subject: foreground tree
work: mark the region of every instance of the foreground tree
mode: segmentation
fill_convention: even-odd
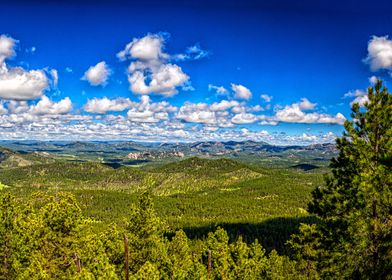
[[[302,225],[301,234],[294,236],[291,243],[298,253],[298,258],[306,259],[306,269],[313,269],[321,272],[321,277],[356,279],[391,279],[392,259],[392,96],[379,80],[375,86],[368,89],[368,100],[363,107],[356,103],[352,107],[352,121],[346,121],[344,136],[337,140],[337,147],[340,151],[338,156],[331,161],[332,175],[326,178],[326,186],[317,188],[313,193],[313,199],[309,206],[309,211],[320,217],[322,222],[317,225]]]
[[[0,279],[93,279],[97,278],[104,279],[117,279],[114,265],[109,263],[109,258],[105,252],[105,248],[96,234],[91,231],[91,221],[83,217],[74,196],[67,193],[60,192],[55,195],[50,195],[36,192],[26,205],[10,194],[0,194],[0,259],[1,263],[0,274]]]

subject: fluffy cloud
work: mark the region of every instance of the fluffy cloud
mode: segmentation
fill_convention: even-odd
[[[196,111],[185,114],[181,111],[178,116],[178,118],[180,118],[186,121],[186,122],[195,123],[214,124],[216,123],[216,120],[215,113],[210,111]]]
[[[150,34],[142,38],[134,38],[131,42],[127,44],[124,50],[120,51],[117,55],[118,58],[122,60],[131,59],[139,59],[143,61],[158,61],[168,59],[169,55],[164,53],[163,50],[165,42],[164,36],[160,34]]]
[[[178,93],[177,87],[183,87],[183,89],[192,89],[189,85],[189,76],[185,74],[179,66],[168,62],[170,56],[164,52],[165,40],[164,36],[157,34],[150,34],[142,38],[135,38],[128,44],[126,46],[124,50],[120,51],[117,55],[120,60],[130,59],[132,61],[128,68],[128,79],[130,83],[130,90],[135,93],[144,95],[153,93],[168,96],[172,96]]]
[[[210,109],[213,111],[224,111],[228,109],[232,108],[236,106],[239,106],[239,102],[233,100],[231,101],[223,100],[217,103],[218,102],[216,102],[210,105]]]
[[[170,119],[169,118],[169,114],[173,113],[177,111],[176,107],[172,106],[166,101],[159,102],[153,103],[147,94],[141,97],[140,102],[132,102],[130,108],[130,109],[127,113],[127,117],[129,121],[133,122],[142,123],[155,123]]]
[[[133,74],[131,74],[128,79],[131,85],[131,90],[135,93],[145,95],[145,94],[158,93],[166,96],[170,96],[174,95],[178,92],[176,87],[183,85],[187,82],[189,78],[182,70],[179,66],[172,64],[161,64],[150,76],[150,82],[146,85],[146,80],[147,78],[144,72],[138,70],[129,72]]]
[[[18,114],[22,113],[27,112],[30,108],[27,102],[25,101],[16,101],[12,100],[10,101],[9,101],[7,105],[8,105],[8,109],[11,114]]]
[[[301,102],[297,104],[300,109],[303,110],[311,110],[315,109],[315,108],[317,104],[311,102],[306,98],[301,98]]]
[[[269,119],[264,118],[260,120],[266,121],[270,120],[271,121],[279,122],[298,123],[324,123],[339,124],[343,124],[346,118],[340,113],[338,113],[334,116],[327,114],[314,112],[312,113],[306,113],[303,111],[309,110],[313,110],[317,104],[312,103],[308,100],[302,97],[301,102],[288,105],[281,109],[277,109],[274,117]]]
[[[42,96],[44,91],[49,88],[49,81],[43,70],[32,70],[28,71],[20,67],[17,67],[9,69],[3,63],[3,66],[0,70],[0,98],[4,99],[17,100],[29,100],[36,99]]]
[[[343,124],[346,119],[341,113],[338,113],[334,116],[328,114],[312,113],[305,113],[295,108],[287,108],[289,109],[284,109],[277,112],[275,120],[280,122],[299,123],[324,123],[339,124]]]
[[[88,100],[87,104],[84,106],[84,110],[91,113],[104,114],[108,112],[112,112],[117,111],[115,112],[123,111],[131,106],[132,102],[127,98],[123,98],[109,99],[105,97],[100,99],[99,98],[95,98],[91,100]]]
[[[388,36],[378,37],[374,35],[368,43],[368,54],[364,61],[369,64],[372,71],[376,71],[382,69],[392,70],[392,40],[388,40]]]
[[[205,103],[192,103],[188,102],[181,106],[176,116],[177,118],[186,122],[193,123],[216,124],[217,122],[216,117],[216,113],[210,110],[209,105]]]
[[[180,120],[187,123],[197,123],[206,125],[210,126],[221,127],[233,127],[233,125],[230,121],[231,114],[226,110],[235,105],[232,101],[222,101],[218,103],[209,104],[205,103],[195,103],[187,102],[182,106],[180,107],[178,112],[176,115],[176,119]]]
[[[15,55],[15,45],[17,41],[10,37],[1,34],[0,39],[0,99],[19,100],[29,100],[36,99],[42,96],[44,91],[49,88],[49,81],[43,70],[31,70],[29,71],[19,67],[10,68],[6,65],[5,60]]]
[[[235,93],[234,98],[238,99],[242,99],[249,100],[252,96],[252,94],[250,90],[244,86],[239,84],[233,84],[232,82],[231,87],[234,92]]]
[[[231,119],[232,123],[237,124],[248,124],[253,123],[257,121],[257,117],[253,114],[249,113],[239,113],[241,114],[237,114]]]
[[[86,80],[93,86],[99,86],[99,85],[103,86],[107,84],[108,77],[110,76],[111,72],[111,71],[105,61],[101,61],[94,66],[89,67],[87,71],[85,72],[83,77],[82,79]]]
[[[33,114],[42,115],[54,115],[65,114],[69,113],[72,109],[72,103],[68,96],[58,102],[54,102],[44,95],[41,100],[35,105],[31,107],[29,112]]]
[[[15,51],[14,49],[17,42],[16,40],[12,38],[5,35],[0,35],[0,66],[3,64],[6,59],[11,57],[15,56]]]

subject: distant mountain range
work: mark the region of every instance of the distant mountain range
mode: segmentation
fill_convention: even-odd
[[[327,160],[337,154],[337,150],[335,145],[329,143],[304,146],[297,145],[287,146],[279,146],[271,145],[265,142],[245,141],[239,142],[235,141],[219,142],[208,141],[204,142],[184,143],[142,143],[130,141],[124,142],[94,142],[28,141],[0,141],[0,147],[5,147],[0,149],[0,164],[11,166],[29,165],[36,162],[47,162],[56,158],[60,157],[67,160],[76,161],[95,161],[111,163],[128,164],[138,161],[150,161],[162,159],[167,159],[184,158],[197,156],[206,157],[224,157],[231,158],[259,156],[288,158],[300,155],[315,160]]]
[[[124,142],[86,142],[34,141],[0,141],[0,146],[17,151],[28,152],[35,152],[39,151],[52,152],[68,151],[89,152],[117,152],[121,153],[130,152],[175,151],[182,152],[185,154],[203,154],[207,153],[212,154],[248,153],[267,152],[279,152],[291,150],[305,151],[308,150],[314,150],[330,152],[336,152],[336,146],[330,143],[320,144],[316,144],[305,146],[298,145],[286,146],[278,146],[269,144],[265,142],[257,142],[248,140],[239,142],[235,141],[219,142],[210,141],[202,142],[184,143],[186,142],[176,143],[143,143],[130,141]]]

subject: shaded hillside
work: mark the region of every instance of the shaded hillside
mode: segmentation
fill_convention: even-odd
[[[320,167],[312,164],[302,163],[303,164],[299,164],[292,166],[292,168],[297,169],[303,170],[304,171],[308,171],[319,168]]]
[[[226,173],[235,171],[240,169],[247,168],[247,165],[230,159],[207,159],[196,157],[192,157],[187,159],[171,163],[164,166],[156,169],[157,172],[161,172],[176,173],[180,172],[193,173],[199,173],[202,175],[214,175],[217,173]]]
[[[24,153],[16,152],[6,148],[0,147],[0,168],[14,168],[46,163],[52,162],[56,161],[47,153],[40,153],[36,152],[30,153]]]

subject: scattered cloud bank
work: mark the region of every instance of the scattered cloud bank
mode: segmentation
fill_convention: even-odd
[[[19,41],[4,35],[0,35],[0,132],[3,139],[46,139],[55,140],[64,139],[87,140],[98,139],[154,141],[252,140],[269,142],[277,144],[330,142],[337,136],[331,132],[329,133],[289,135],[285,133],[270,133],[261,127],[265,125],[277,125],[281,123],[304,123],[343,124],[345,117],[340,113],[333,115],[320,111],[317,104],[305,98],[291,104],[283,105],[276,104],[272,111],[272,96],[265,94],[260,95],[260,100],[251,102],[253,95],[250,89],[243,85],[232,83],[226,88],[221,85],[208,84],[208,91],[213,93],[214,100],[206,102],[193,102],[187,101],[177,102],[167,101],[163,99],[177,94],[179,89],[192,90],[189,77],[176,63],[187,60],[197,60],[207,57],[210,53],[204,50],[197,44],[187,48],[183,54],[170,55],[164,50],[168,37],[164,34],[149,34],[140,38],[135,38],[116,55],[120,60],[129,62],[127,73],[131,91],[139,96],[135,99],[127,97],[108,98],[104,97],[88,99],[83,106],[76,106],[69,97],[50,97],[51,90],[58,91],[59,72],[50,68],[31,70],[20,67],[9,67],[6,62],[16,56],[15,48]],[[112,72],[104,60],[89,67],[82,78],[94,86],[105,86]],[[358,91],[346,96],[365,99],[366,95]],[[74,71],[68,67],[64,71],[70,73]],[[370,81],[374,83],[377,78],[371,76]],[[159,97],[150,97],[153,93]]]
[[[84,74],[84,75],[82,79],[87,81],[93,86],[105,86],[109,77],[111,73],[111,71],[105,61],[101,61],[95,65],[88,68],[88,69]]]
[[[133,101],[128,98],[95,98],[87,101],[83,109],[90,114],[74,111],[72,101],[67,97],[55,102],[44,96],[37,102],[31,104],[27,101],[1,101],[0,106],[0,129],[7,139],[90,139],[109,139],[123,140],[130,139],[148,141],[185,141],[208,140],[242,140],[247,139],[267,141],[274,143],[288,144],[300,139],[305,143],[314,143],[325,142],[330,137],[317,135],[298,138],[284,134],[271,135],[265,130],[256,127],[252,129],[243,127],[249,125],[275,125],[286,122],[291,123],[319,123],[342,124],[345,119],[342,114],[331,115],[314,112],[316,105],[305,98],[299,102],[276,109],[272,115],[266,115],[255,113],[253,106],[248,106],[246,102],[234,100],[223,100],[209,104],[202,102],[198,103],[186,102],[180,106],[174,106],[166,101],[155,102],[147,95],[142,95],[138,101]]]

